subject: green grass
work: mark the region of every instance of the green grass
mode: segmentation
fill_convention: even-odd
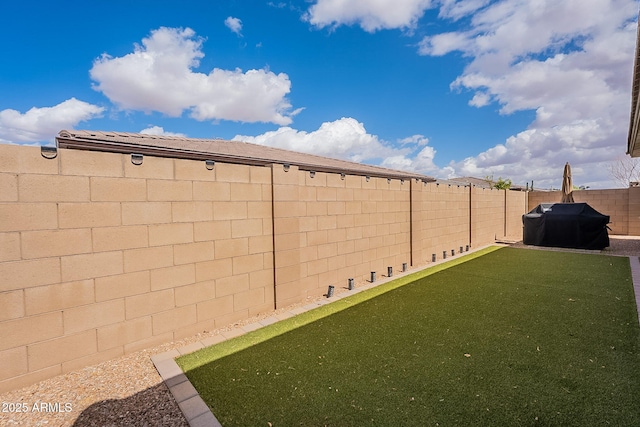
[[[231,341],[179,358],[178,362],[223,426],[342,426],[507,425],[626,426],[640,425],[640,336],[628,260],[620,257],[504,248],[436,272],[428,270],[357,295]]]

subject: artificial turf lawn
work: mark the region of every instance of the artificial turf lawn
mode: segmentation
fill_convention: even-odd
[[[628,259],[622,257],[504,248],[430,275],[317,320],[238,351],[216,352],[215,347],[177,359],[187,375],[223,426],[310,426],[537,425],[640,425],[640,334]]]

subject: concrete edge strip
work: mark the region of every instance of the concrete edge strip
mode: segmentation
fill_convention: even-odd
[[[151,356],[152,361],[163,381],[169,389],[187,421],[191,427],[223,427],[211,411],[175,361],[178,357],[250,332],[281,320],[279,317],[286,318],[300,314],[324,304],[336,301],[396,279],[416,272],[416,270],[408,270],[404,272],[400,272],[391,277],[382,277],[374,284],[363,285],[353,290],[343,292],[329,299],[311,303],[302,307],[298,307],[286,312],[286,316],[272,316],[248,325],[238,326],[228,332],[199,341],[181,348]],[[464,255],[478,251],[490,246],[507,246],[498,244],[494,244],[481,247],[464,253]],[[428,268],[458,257],[458,255],[429,264]],[[638,267],[638,273],[640,277],[640,261]]]
[[[633,287],[637,309],[639,324],[640,322],[640,258],[636,256],[629,256],[630,267],[632,276]]]

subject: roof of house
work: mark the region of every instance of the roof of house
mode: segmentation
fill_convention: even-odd
[[[640,91],[640,27],[639,25],[636,41],[636,46],[633,73],[632,86],[632,92],[630,120],[627,145],[627,154],[629,154],[633,157],[640,157],[640,99],[639,95]]]
[[[493,181],[485,178],[467,177],[460,177],[456,178],[452,178],[444,181],[442,179],[437,181],[453,185],[471,185],[476,187],[485,188],[493,188]],[[509,189],[515,191],[524,191],[529,188],[519,185],[515,184],[511,184]]]
[[[131,133],[73,130],[61,130],[56,138],[57,147],[64,148],[132,154],[140,154],[153,156],[203,160],[211,160],[229,163],[256,165],[260,166],[274,163],[295,165],[302,170],[337,173],[346,173],[354,175],[404,179],[416,178],[425,181],[435,181],[435,179],[424,175],[303,153],[243,142],[217,139],[197,139],[174,136],[163,136]]]

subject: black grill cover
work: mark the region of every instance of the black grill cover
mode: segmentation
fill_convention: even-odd
[[[586,203],[556,203],[554,204],[541,204],[522,217],[524,229],[523,236],[523,243],[529,245],[586,249],[602,249],[609,246],[609,239],[607,228],[610,216],[601,214]]]

